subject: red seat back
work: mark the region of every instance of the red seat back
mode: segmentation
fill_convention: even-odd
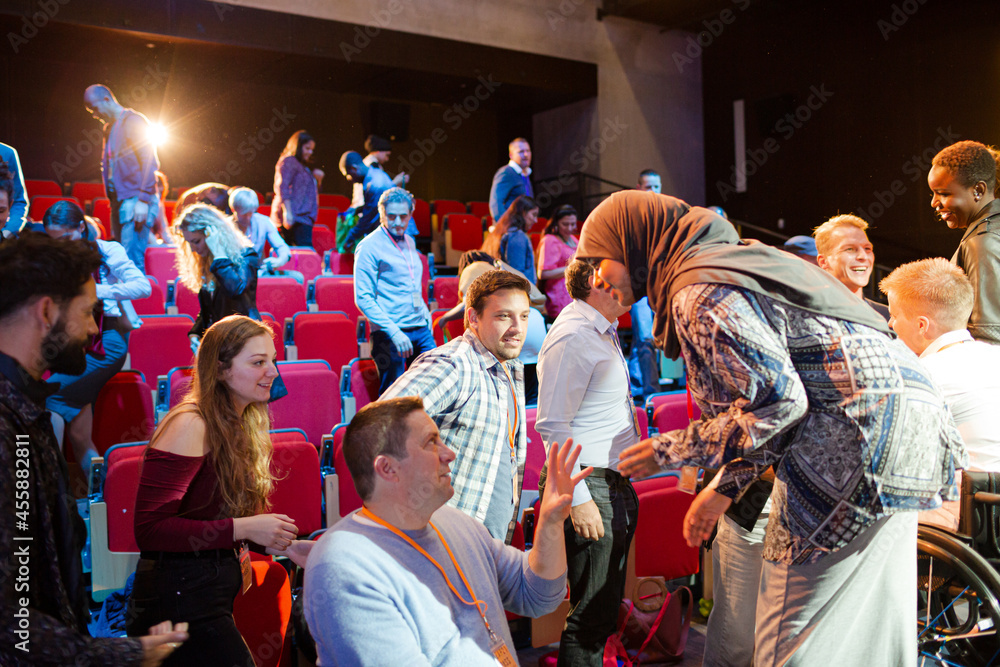
[[[259,278],[257,289],[257,305],[259,311],[271,313],[277,322],[284,323],[285,318],[292,317],[295,313],[307,310],[305,287],[292,278],[285,277]]]
[[[159,376],[167,374],[172,368],[192,365],[193,357],[187,332],[193,325],[193,318],[182,315],[164,315],[162,316],[143,316],[143,325],[130,334],[129,347],[132,368],[141,371],[149,381],[154,383]]]
[[[33,199],[40,196],[61,197],[63,194],[62,188],[57,182],[49,180],[37,180],[28,179],[24,180],[27,199]]]
[[[147,273],[155,278],[164,289],[169,281],[176,280],[178,276],[176,265],[176,248],[167,246],[148,246],[145,251],[145,268]]]
[[[677,392],[653,397],[652,401],[653,409],[653,424],[660,433],[685,428],[690,424],[686,392]],[[700,410],[697,405],[692,402],[693,415],[694,419],[700,418]]]
[[[29,217],[33,220],[40,222],[43,220],[45,212],[54,204],[59,201],[68,201],[80,205],[80,203],[75,197],[53,196],[37,196],[30,199]]]
[[[356,323],[361,314],[354,301],[353,276],[341,276],[320,276],[315,281],[315,301],[319,311],[341,311],[346,313],[352,322]]]
[[[488,202],[480,201],[470,201],[468,204],[468,212],[471,214],[480,218],[487,217],[491,215]]]
[[[146,440],[151,436],[155,426],[155,416],[151,390],[138,372],[119,372],[101,388],[94,405],[94,416],[92,437],[99,454],[103,455],[108,448],[119,443]]]
[[[165,314],[165,297],[157,279],[152,276],[147,276],[151,286],[151,292],[150,296],[145,298],[132,300],[132,305],[138,315],[161,315]]]
[[[322,497],[320,466],[317,447],[312,444],[301,440],[275,442],[272,435],[273,452],[270,470],[276,479],[273,491],[270,497],[271,507],[270,512],[289,515],[294,520],[299,536],[303,538],[322,527]]]
[[[697,573],[699,569],[699,549],[688,547],[682,535],[683,520],[695,496],[676,488],[676,477],[664,477],[637,483],[636,490],[639,500],[639,516],[648,518],[638,522],[634,539],[636,576],[661,576],[671,580]]]
[[[146,443],[142,442],[126,447],[117,447],[108,451],[105,463],[107,471],[104,484],[104,499],[107,505],[108,535],[108,548],[113,552],[138,552],[139,548],[135,540],[134,525],[135,502],[139,484],[142,458]]]
[[[292,601],[290,581],[286,570],[280,563],[267,559],[251,561],[253,584],[245,594],[236,594],[233,606],[233,618],[254,659],[255,667],[278,667],[282,664],[290,664],[292,658],[290,637],[287,633],[292,611]]]
[[[537,491],[540,471],[546,460],[546,444],[536,430],[535,425],[537,418],[537,408],[526,408],[527,452],[522,489]]]
[[[448,341],[463,335],[465,330],[464,319],[460,318],[451,321],[445,325],[448,336]],[[438,327],[434,327],[432,331],[437,345],[444,345],[445,341],[444,331]],[[432,322],[448,311],[448,309],[440,308],[434,310],[431,314]]]
[[[380,379],[378,373],[377,366],[372,358],[355,359],[350,362],[350,374],[349,383],[351,394],[355,399],[355,409],[359,410],[366,405],[377,400],[379,396]]]
[[[105,233],[103,238],[111,238],[111,214],[110,201],[105,197],[98,197],[93,200],[92,205],[92,217],[97,218],[100,222]],[[147,263],[146,261],[148,271],[148,260]]]
[[[173,408],[186,396],[190,389],[194,370],[192,367],[178,367],[170,370],[168,374],[168,407]]]
[[[328,250],[336,251],[336,243],[335,232],[328,228],[322,225],[316,225],[313,227],[312,240],[312,246],[321,257]]]
[[[313,313],[296,313],[293,322],[293,339],[297,349],[299,359],[323,359],[329,362],[333,369],[340,369],[351,362],[359,353],[355,324],[341,312],[317,312]]]
[[[362,500],[357,492],[343,452],[343,436],[347,429],[337,429],[334,435],[334,469],[338,475],[339,493],[339,507],[340,515],[344,516],[362,506]]]
[[[435,200],[431,202],[431,213],[435,216],[440,229],[444,222],[445,216],[452,214],[467,214],[467,209],[465,203],[458,200]]]
[[[351,207],[351,199],[346,196],[337,194],[319,194],[319,207],[326,207],[335,208],[340,211],[344,211]]]
[[[326,227],[336,233],[337,220],[340,210],[336,208],[318,207],[317,216],[314,227],[317,226],[322,226]]]
[[[280,362],[278,367],[289,395],[269,404],[272,417],[272,428],[302,428],[310,443],[321,443],[323,435],[330,432],[333,426],[341,421],[341,403],[338,374],[324,364],[298,365],[294,362]]]
[[[308,442],[305,433],[300,429],[293,429],[270,430],[270,434],[272,445],[276,445],[280,443],[299,442]]]
[[[433,296],[438,308],[449,309],[458,304],[459,300],[458,292],[459,280],[458,276],[438,276],[433,281]]]
[[[84,207],[91,203],[94,199],[106,197],[105,189],[103,182],[94,183],[92,182],[75,182],[72,187],[71,191],[71,195],[83,203]]]
[[[329,272],[336,275],[353,275],[353,261],[354,255],[350,253],[345,253],[341,254],[331,250],[329,264]]]
[[[431,215],[430,206],[425,200],[415,198],[414,203],[413,218],[417,228],[419,237],[430,237],[432,233]]]
[[[321,255],[311,248],[292,247],[291,252],[292,256],[288,263],[287,263],[280,268],[285,269],[289,269],[303,273],[306,282],[311,281],[323,272],[322,259]]]
[[[451,230],[451,248],[460,253],[472,250],[477,250],[482,246],[484,239],[481,218],[473,215],[461,213],[452,213],[445,218],[445,228]]]
[[[179,314],[188,315],[196,319],[199,314],[200,310],[200,304],[197,292],[192,292],[184,283],[177,281],[175,285],[174,298],[174,304]]]
[[[261,312],[262,321],[270,325],[272,332],[272,337],[275,347],[277,361],[285,361],[284,329],[276,320],[272,314],[267,312]]]

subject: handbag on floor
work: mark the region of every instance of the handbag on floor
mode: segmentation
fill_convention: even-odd
[[[623,600],[619,612],[618,631],[607,639],[604,655],[604,667],[635,667],[673,664],[682,660],[690,627],[693,608],[693,597],[688,587],[680,587],[672,593],[668,592],[663,581],[657,578],[643,578],[636,583],[634,598],[639,602],[634,604],[631,599]],[[652,594],[640,595],[640,587],[651,583],[657,585],[660,589]]]

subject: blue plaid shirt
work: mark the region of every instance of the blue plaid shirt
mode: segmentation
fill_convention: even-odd
[[[514,487],[515,479],[496,479],[500,456],[510,456],[508,434],[508,399],[510,388],[507,377],[497,358],[484,346],[472,331],[466,331],[463,336],[419,356],[405,373],[386,390],[381,399],[405,396],[422,397],[425,410],[438,426],[443,442],[457,454],[452,466],[452,484],[456,491],[448,504],[482,522],[486,517],[488,507],[495,484]],[[526,438],[523,364],[516,359],[507,362],[514,382],[518,408],[516,441],[517,489],[520,490],[526,455]]]

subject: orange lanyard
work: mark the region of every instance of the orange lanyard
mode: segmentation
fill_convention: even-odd
[[[501,361],[499,364],[504,371],[507,377],[513,401],[514,409],[513,423],[511,417],[509,410],[507,415],[509,444],[511,451],[512,460],[516,461],[516,440],[518,428],[519,410],[517,398],[512,377],[504,364]]]
[[[452,583],[442,566],[424,549],[411,538],[400,530],[374,514],[366,507],[362,507],[358,513],[389,530],[401,538],[431,562],[441,573],[450,589],[463,604],[476,607],[482,618],[488,632],[492,637],[493,633],[486,616],[487,603],[477,598],[444,537],[432,522],[428,522],[437,534],[448,554],[455,568],[467,589],[472,601],[465,600]]]

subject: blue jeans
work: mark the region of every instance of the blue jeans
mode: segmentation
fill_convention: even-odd
[[[129,259],[145,274],[144,255],[149,240],[149,230],[153,225],[159,211],[159,201],[154,197],[148,203],[148,213],[145,222],[137,228],[133,221],[135,204],[139,201],[137,196],[118,201],[115,197],[111,197],[111,223],[112,233],[125,249]]]
[[[632,341],[628,366],[631,379],[633,396],[646,396],[660,391],[659,376],[655,351],[652,340],[653,322],[653,314],[648,302],[645,297],[631,306],[632,334]]]
[[[376,364],[380,377],[380,396],[401,375],[417,356],[436,347],[436,343],[429,326],[402,329],[412,343],[413,351],[409,357],[404,359],[400,356],[387,333],[381,330],[371,331],[372,357]]]
[[[581,538],[576,532],[570,518],[564,523],[567,557],[567,579],[570,589],[570,612],[561,638],[558,660],[559,667],[579,666],[602,667],[603,651],[608,637],[616,631],[619,608],[624,595],[628,551],[635,532],[638,513],[638,498],[629,480],[611,469],[597,469],[584,480],[602,517],[605,536],[597,541]],[[548,470],[543,466],[539,480],[539,493],[543,496]]]

